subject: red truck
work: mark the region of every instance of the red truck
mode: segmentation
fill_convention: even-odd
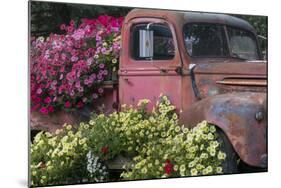
[[[172,103],[177,107],[181,123],[188,127],[194,126],[199,122],[203,120],[218,127],[221,142],[224,150],[229,157],[224,166],[224,172],[229,173],[237,172],[237,158],[252,167],[267,169],[267,62],[263,60],[255,29],[247,22],[241,19],[227,15],[219,14],[141,9],[134,9],[125,18],[122,29],[122,45],[118,75],[116,80],[103,83],[106,90],[105,96],[97,102],[104,105],[106,110],[118,109],[123,104],[136,106],[140,99],[148,99],[155,103],[161,93],[169,97]]]

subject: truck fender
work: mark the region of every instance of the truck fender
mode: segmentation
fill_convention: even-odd
[[[258,167],[267,168],[267,121],[266,94],[260,93],[240,92],[242,93],[237,93],[221,94],[203,99],[195,103],[187,110],[180,113],[180,123],[184,124],[186,127],[191,128],[201,121],[205,120],[210,124],[212,124],[220,128],[228,138],[234,149],[242,161],[249,165]]]

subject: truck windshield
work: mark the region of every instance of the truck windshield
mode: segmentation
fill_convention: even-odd
[[[206,24],[187,24],[184,28],[184,36],[185,44],[187,51],[190,56],[197,57],[225,57],[229,55],[226,38],[223,26],[222,25]]]
[[[188,54],[192,57],[230,57],[248,60],[258,60],[259,58],[258,50],[256,41],[254,35],[250,32],[243,30],[231,27],[227,27],[227,32],[229,40],[229,47],[228,47],[226,34],[223,25],[213,24],[207,24],[203,23],[197,24],[197,23],[185,25],[184,30],[184,36],[185,44]]]

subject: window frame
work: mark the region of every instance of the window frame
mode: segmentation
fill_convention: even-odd
[[[141,23],[138,23],[134,24],[131,26],[130,45],[130,57],[135,60],[137,61],[141,61],[150,60],[149,58],[144,58],[136,57],[135,55],[136,53],[134,52],[135,48],[134,49],[135,42],[136,42],[134,37],[134,33],[139,31],[138,27],[141,27],[146,25],[150,23],[151,22],[145,22]],[[150,26],[154,26],[156,25],[166,27],[166,29],[168,29],[171,35],[171,38],[173,42],[174,53],[173,56],[166,59],[157,58],[153,59],[155,58],[151,59],[154,61],[158,61],[173,60],[175,57],[176,52],[175,43],[172,31],[168,24],[162,23],[155,23]],[[138,44],[139,46],[139,41]],[[154,52],[155,54],[155,49]]]
[[[254,37],[257,48],[258,59],[256,60],[261,60],[261,56],[260,49],[256,34],[249,30],[239,27],[237,27],[230,25],[218,23],[202,22],[188,22],[184,24],[182,28],[182,35],[184,40],[185,38],[185,27],[188,25],[198,24],[207,25],[207,24],[212,25],[218,25],[222,27],[224,31],[223,31],[226,38],[227,47],[228,55],[226,56],[194,56],[190,55],[186,47],[185,42],[184,43],[185,51],[189,57],[194,58],[219,58],[217,59],[224,58],[233,58],[233,55],[230,48],[230,43],[228,32],[228,28],[232,28],[244,31],[250,33]]]
[[[130,67],[136,67],[143,66],[147,67],[148,66],[153,67],[157,66],[158,67],[167,67],[172,65],[175,66],[179,66],[181,65],[180,60],[180,54],[178,46],[179,44],[177,38],[176,31],[173,23],[169,20],[168,20],[161,18],[145,17],[147,18],[135,18],[129,21],[127,27],[129,29],[124,29],[127,31],[124,33],[128,34],[128,40],[129,40],[126,46],[126,43],[125,44],[126,47],[128,45],[129,50],[127,51],[128,59],[126,58],[122,59],[126,61],[127,60],[125,59],[130,60],[126,63],[123,64],[127,66]],[[148,23],[152,23],[151,22],[155,24],[163,24],[167,25],[170,30],[171,31],[174,45],[175,51],[174,57],[172,59],[162,60],[148,60],[146,59],[142,60],[138,60],[134,59],[132,51],[131,51],[133,39],[132,41],[132,27],[136,25]]]

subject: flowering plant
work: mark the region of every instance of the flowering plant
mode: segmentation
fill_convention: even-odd
[[[81,126],[76,130],[70,125],[65,124],[62,129],[58,129],[53,135],[48,132],[41,132],[37,134],[31,147],[31,175],[32,179],[31,184],[33,186],[40,186],[64,184],[87,182],[98,182],[107,180],[108,173],[106,167],[101,162],[97,156],[92,153],[89,147],[89,140],[85,134],[88,130],[87,126]]]
[[[59,27],[67,33],[63,35],[52,34],[47,38],[40,37],[31,41],[30,63],[31,77],[31,99],[32,111],[38,111],[42,114],[46,115],[53,112],[58,109],[72,110],[70,109],[80,108],[101,96],[104,91],[100,84],[105,80],[110,79],[111,73],[116,71],[118,67],[118,60],[120,48],[120,33],[123,17],[117,18],[105,15],[100,16],[96,19],[83,19],[80,25],[77,28],[72,20],[69,25],[63,24]]]
[[[173,106],[166,96],[161,96],[159,101],[152,111],[153,112],[149,112],[145,109],[150,100],[141,100],[138,104],[138,110],[124,105],[120,113],[114,112],[108,116],[102,115],[93,115],[88,124],[83,123],[82,126],[89,126],[89,147],[104,160],[111,159],[120,154],[125,153],[133,158],[133,162],[127,165],[127,172],[122,173],[123,179],[142,179],[168,177],[189,176],[216,174],[224,173],[221,165],[227,156],[220,149],[220,145],[217,139],[216,129],[214,125],[210,125],[205,121],[200,123],[192,129],[185,128],[184,126],[180,127],[178,123],[178,116],[175,112],[175,106]],[[104,147],[107,147],[107,153],[102,152]]]
[[[74,181],[65,177],[73,178],[78,182],[77,178],[90,182],[99,182],[108,180],[108,173],[103,163],[119,155],[124,155],[133,159],[124,166],[125,171],[121,174],[121,178],[128,180],[171,177],[219,174],[223,173],[222,164],[227,157],[225,153],[221,151],[220,144],[217,139],[217,134],[215,126],[209,125],[205,120],[191,129],[179,125],[178,120],[178,116],[175,111],[175,106],[173,106],[166,96],[161,96],[159,101],[151,113],[145,109],[150,100],[141,100],[138,104],[138,108],[134,108],[123,105],[121,111],[112,113],[107,116],[103,114],[98,115],[93,114],[89,122],[81,122],[77,130],[73,130],[71,125],[64,126],[63,130],[57,130],[56,134],[52,135],[48,133],[39,133],[36,137],[31,150],[31,160],[32,180],[34,185],[43,185],[54,184],[67,181],[72,182]],[[72,171],[75,171],[75,176],[68,175]],[[65,166],[58,165],[63,161]]]

